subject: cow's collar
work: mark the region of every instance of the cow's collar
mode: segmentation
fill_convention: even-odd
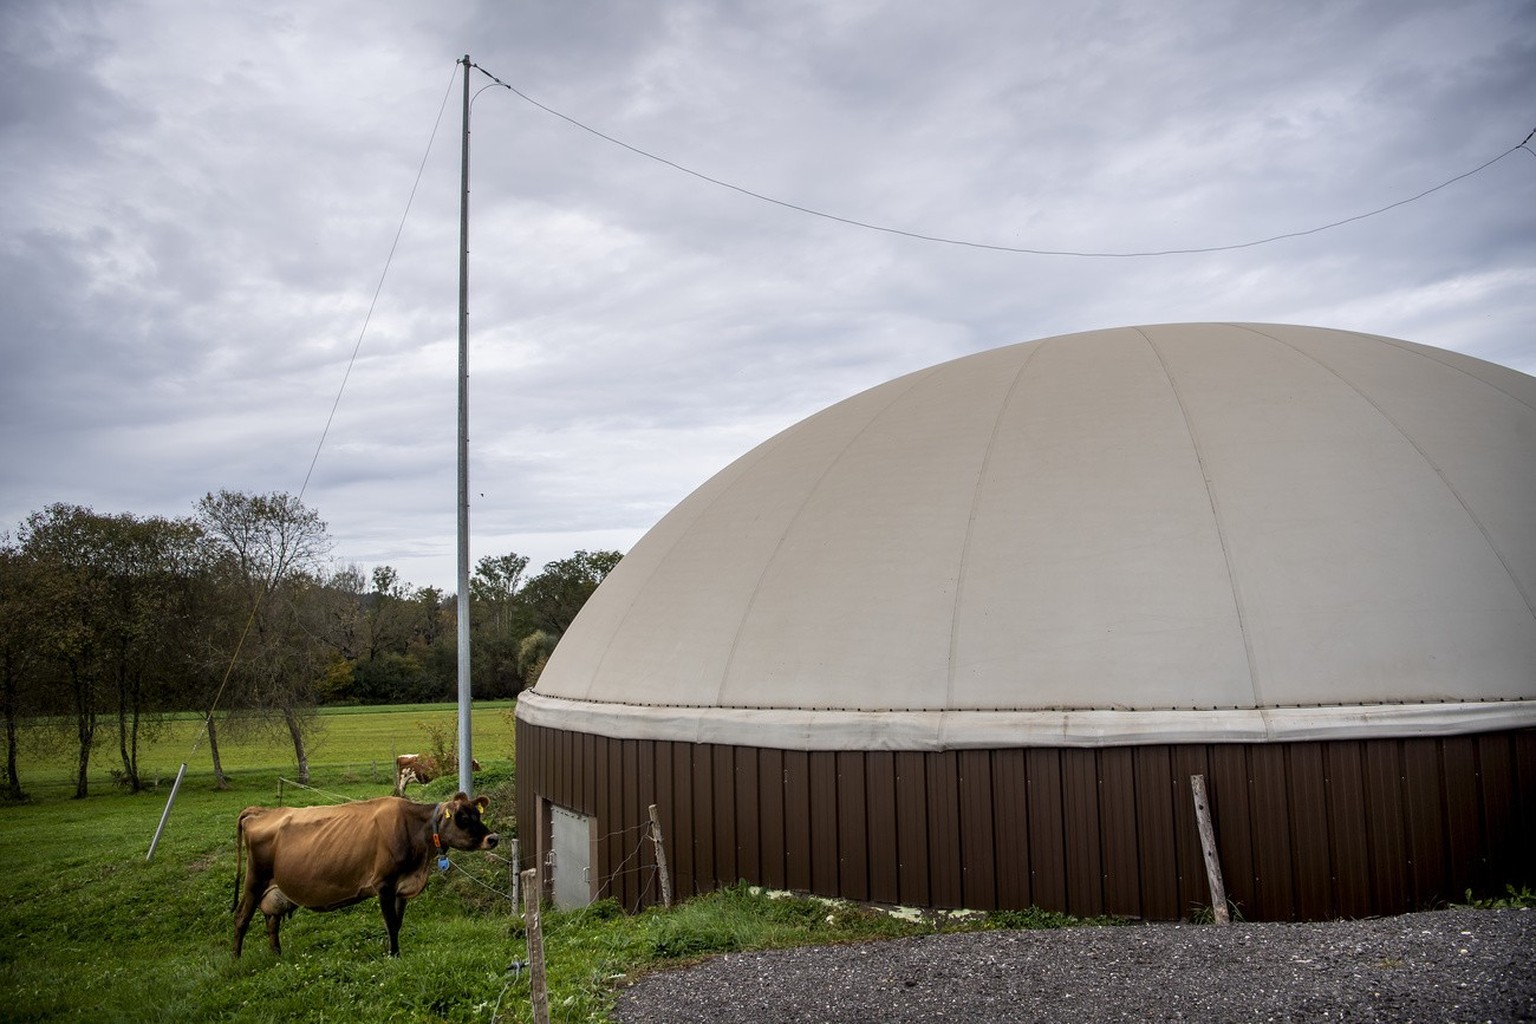
[[[438,868],[442,871],[447,871],[449,866],[447,852],[442,842],[439,829],[440,822],[445,823],[449,818],[449,812],[447,808],[448,801],[443,801],[434,808],[432,819],[432,844],[437,857]]]

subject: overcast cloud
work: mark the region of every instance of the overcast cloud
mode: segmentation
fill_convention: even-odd
[[[809,216],[717,186],[611,144],[493,85],[473,102],[470,339],[473,557],[519,551],[539,565],[580,548],[627,548],[677,501],[738,455],[819,408],[907,371],[1014,341],[1128,324],[1233,319],[1313,324],[1380,333],[1456,350],[1536,374],[1536,152],[1511,150],[1536,126],[1536,7],[1527,0],[1301,0],[1295,3],[780,0],[770,4],[664,3],[175,2],[12,0],[0,6],[0,432],[0,530],[55,501],[104,512],[186,516],[210,489],[296,492],[328,522],[341,561],[396,567],[408,582],[454,589],[460,55],[542,103],[628,144],[750,191],[850,219],[993,246],[1114,253],[1223,246],[1316,227],[1403,200],[1508,152],[1481,172],[1398,209],[1327,231],[1232,251],[1147,258],[1036,256],[924,241]],[[425,169],[370,323],[362,328],[424,155]],[[304,484],[339,390],[335,419]]]

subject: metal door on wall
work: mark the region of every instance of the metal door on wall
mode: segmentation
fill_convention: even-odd
[[[561,909],[575,909],[591,904],[591,861],[595,819],[556,805],[550,805],[552,868],[552,884],[551,891],[555,906]]]

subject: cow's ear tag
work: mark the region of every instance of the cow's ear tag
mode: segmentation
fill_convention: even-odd
[[[449,870],[450,864],[449,858],[445,855],[439,857],[437,862],[440,871],[445,872]]]

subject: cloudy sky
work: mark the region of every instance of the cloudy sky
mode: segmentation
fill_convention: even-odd
[[[1002,344],[1106,326],[1193,320],[1281,321],[1371,331],[1460,351],[1536,374],[1536,151],[1516,149],[1536,125],[1536,6],[1528,0],[1299,0],[1295,3],[972,0],[597,3],[590,0],[422,4],[416,0],[271,0],[255,5],[153,0],[6,0],[0,25],[0,531],[55,501],[141,515],[185,516],[210,489],[296,492],[328,522],[338,560],[396,567],[409,583],[454,588],[460,56],[529,97],[474,71],[470,318],[473,558],[517,550],[538,565],[581,548],[627,548],[676,502],[739,454],[821,407],[902,373]],[[1412,197],[1494,161],[1422,199],[1336,228],[1227,251],[1151,256],[1036,255],[1006,249],[1128,253],[1228,246],[1314,229]],[[848,220],[954,241],[940,242],[854,226]]]

